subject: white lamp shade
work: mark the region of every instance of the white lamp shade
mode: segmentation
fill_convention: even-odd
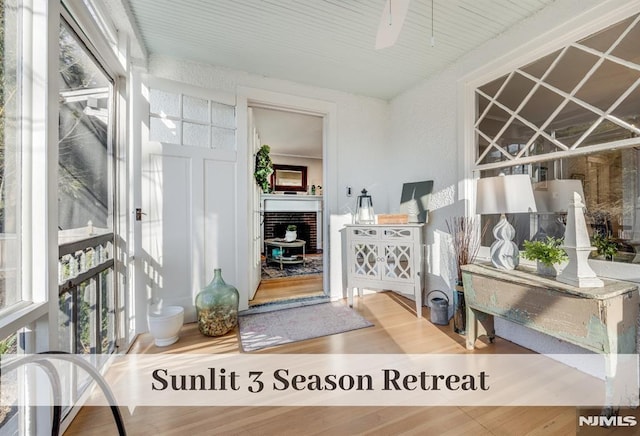
[[[580,180],[566,179],[560,179],[558,180],[552,180],[545,182],[541,182],[534,184],[534,195],[538,212],[556,213],[567,212],[569,204],[573,197],[573,193],[576,192],[584,199],[584,194],[582,184]]]
[[[525,174],[518,174],[516,175],[503,175],[479,179],[477,181],[476,213],[483,214],[520,213],[536,212],[536,204],[533,193],[532,185],[529,176]]]

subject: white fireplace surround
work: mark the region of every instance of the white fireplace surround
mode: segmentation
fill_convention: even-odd
[[[316,212],[317,240],[318,249],[322,249],[322,221],[323,197],[316,195],[299,195],[277,194],[262,194],[262,212]]]

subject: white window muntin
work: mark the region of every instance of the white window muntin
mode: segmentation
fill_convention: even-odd
[[[236,119],[235,106],[214,100],[197,97],[188,94],[168,91],[160,87],[151,86],[149,94],[150,112],[150,139],[185,146],[205,147],[215,149],[235,149]]]
[[[595,32],[575,42],[568,43],[561,49],[556,49],[556,57],[541,77],[537,78],[523,70],[524,67],[515,68],[508,74],[496,94],[492,96],[481,91],[480,87],[493,81],[488,79],[474,90],[474,99],[481,95],[489,103],[474,121],[475,150],[479,146],[478,137],[482,138],[489,144],[482,153],[478,152],[472,167],[478,169],[495,168],[558,158],[576,153],[582,154],[609,148],[636,145],[639,141],[635,138],[628,138],[599,144],[582,146],[583,141],[605,120],[629,131],[632,136],[640,135],[639,128],[613,115],[612,112],[635,91],[640,87],[640,76],[605,110],[597,107],[576,97],[576,94],[605,60],[635,71],[640,71],[640,65],[621,58],[612,54],[631,32],[639,27],[640,15],[635,15],[629,22],[626,28],[606,50],[599,51],[580,43],[591,37]],[[544,81],[569,48],[579,49],[599,58],[570,93],[566,92]],[[573,103],[591,112],[597,118],[588,129],[584,131],[579,139],[569,146],[543,129],[549,125],[568,103]],[[527,103],[533,94],[541,87],[560,96],[563,100],[539,127],[522,116],[519,112]],[[501,136],[512,124],[515,120],[535,132],[528,140],[525,146],[514,156],[497,143]],[[523,98],[517,108],[511,109],[497,100],[515,73],[530,80],[533,84],[527,95]],[[509,118],[495,135],[491,136],[482,131],[479,127],[493,105],[508,114]],[[529,155],[532,145],[540,136],[553,145],[557,150],[533,156]],[[507,159],[499,162],[482,163],[483,159],[491,152],[498,152]],[[541,59],[545,56],[541,56],[531,62]]]

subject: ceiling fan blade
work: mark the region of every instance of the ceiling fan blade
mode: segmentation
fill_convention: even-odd
[[[385,7],[382,14],[377,34],[375,48],[380,49],[386,48],[392,46],[398,38],[404,22],[408,9],[410,0],[386,0]]]

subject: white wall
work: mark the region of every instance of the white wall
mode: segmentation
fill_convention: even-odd
[[[440,73],[428,79],[391,101],[391,132],[390,143],[395,146],[385,158],[396,163],[385,171],[385,180],[390,189],[388,197],[391,204],[397,204],[400,196],[399,183],[405,181],[433,179],[435,183],[427,238],[428,262],[427,291],[435,289],[446,290],[451,296],[452,282],[450,254],[445,245],[440,243],[446,231],[446,217],[465,214],[465,199],[469,193],[458,187],[467,186],[471,173],[463,164],[470,156],[463,154],[473,138],[463,131],[465,111],[465,84],[496,69],[510,70],[514,66],[522,66],[524,56],[540,56],[553,45],[570,38],[594,22],[631,8],[640,9],[637,1],[560,0],[544,10],[470,53]],[[558,352],[558,340],[509,323],[496,320],[498,334],[539,352]],[[560,347],[567,353],[575,352],[575,347]]]
[[[389,105],[386,101],[264,77],[243,72],[168,57],[153,55],[148,59],[148,71],[151,76],[157,77],[211,90],[238,94],[238,87],[256,89],[333,103],[336,109],[335,122],[336,152],[323,162],[330,169],[324,174],[336,174],[330,180],[324,179],[323,192],[327,200],[325,207],[330,215],[339,215],[355,210],[355,195],[349,199],[346,195],[346,186],[353,186],[356,192],[365,187],[370,190],[375,200],[383,206],[377,212],[385,212],[388,191],[380,176],[387,170],[386,151],[389,135]],[[343,297],[341,270],[334,258],[340,253],[331,253],[331,297]],[[238,265],[236,277],[226,277],[227,282],[237,284],[244,280],[244,265]],[[330,237],[335,239],[340,237],[337,228],[329,230]],[[239,198],[238,205],[248,204],[244,198]],[[245,243],[239,239],[244,237],[239,234],[238,244]],[[246,196],[245,192],[238,192],[239,196]],[[242,302],[242,292],[247,290],[240,289]]]
[[[445,222],[448,217],[463,214],[464,210],[458,202],[456,187],[458,177],[457,168],[458,164],[456,119],[457,113],[455,76],[446,72],[422,84],[392,101],[392,143],[397,146],[397,155],[387,157],[398,164],[391,166],[385,175],[385,180],[392,189],[390,196],[393,205],[399,205],[402,182],[433,180],[434,185],[430,201],[426,240],[427,248],[427,292],[436,289],[446,291],[453,288],[452,263],[447,251],[441,248],[439,241],[447,230]]]

